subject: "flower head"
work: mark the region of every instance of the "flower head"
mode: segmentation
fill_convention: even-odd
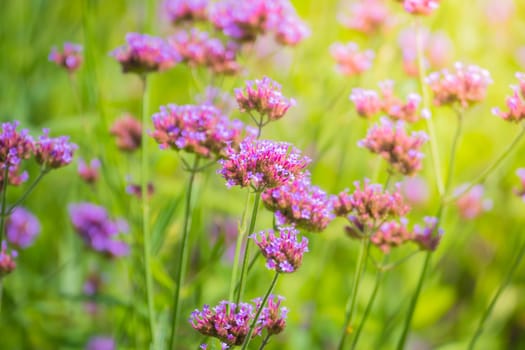
[[[39,221],[34,215],[27,210],[21,207],[16,207],[7,220],[6,225],[6,237],[9,242],[21,248],[25,248],[29,247],[40,232],[41,229]]]
[[[359,116],[369,119],[377,114],[381,111],[383,106],[380,98],[376,91],[371,90],[367,90],[359,88],[353,88],[350,96],[350,100],[354,103],[356,110]]]
[[[456,201],[456,206],[458,207],[459,213],[462,219],[469,220],[476,218],[484,212],[490,210],[492,207],[492,200],[483,198],[484,192],[484,187],[481,185],[477,185],[473,187],[467,192],[463,193],[466,188],[468,185],[465,184],[456,189],[455,193],[462,193],[462,194]]]
[[[368,132],[367,137],[359,142],[359,146],[369,149],[372,152],[378,154],[390,163],[393,170],[405,175],[413,175],[421,169],[421,160],[424,156],[420,151],[422,145],[426,142],[427,138],[426,134],[422,132],[413,132],[410,136],[406,132],[402,122],[393,123],[383,118],[380,125],[374,125]]]
[[[218,172],[226,179],[228,187],[238,186],[245,187],[249,186],[258,191],[283,185],[297,177],[306,167],[311,159],[301,155],[300,151],[288,143],[265,140],[256,140],[252,138],[247,138],[240,144],[239,151],[231,148],[228,151],[228,157],[219,161],[222,167]]]
[[[284,97],[281,91],[281,85],[267,77],[265,77],[261,80],[247,81],[244,89],[235,89],[235,96],[241,112],[246,112],[250,113],[254,111],[260,114],[261,118],[266,117],[270,121],[274,121],[282,118],[289,108],[295,104],[295,100]]]
[[[443,234],[443,230],[437,226],[439,223],[437,218],[433,217],[425,217],[424,220],[425,226],[415,225],[414,228],[414,234],[412,240],[419,245],[421,250],[433,251],[437,248]]]
[[[350,76],[359,75],[370,68],[372,66],[372,62],[374,58],[374,52],[371,50],[363,51],[359,51],[359,47],[356,43],[350,42],[345,45],[341,43],[334,43],[330,48],[331,55],[336,61],[338,71],[345,76]]]
[[[474,65],[465,65],[459,62],[455,64],[455,72],[450,72],[444,69],[440,72],[435,72],[427,77],[426,82],[431,88],[434,94],[434,103],[438,106],[459,103],[464,108],[468,107],[473,104],[481,101],[485,99],[488,85],[492,83],[490,73],[486,70]]]
[[[34,151],[34,142],[32,137],[28,133],[26,129],[19,131],[16,130],[19,124],[17,121],[9,123],[2,123],[1,127],[2,129],[0,133],[0,163],[2,168],[14,166],[18,165],[21,160],[30,158]]]
[[[95,337],[91,337],[87,345],[86,346],[86,350],[115,350],[117,347],[115,340],[112,337],[108,336],[93,336]]]
[[[83,60],[82,53],[82,47],[83,46],[67,42],[63,44],[63,51],[60,53],[56,47],[52,48],[48,58],[50,62],[55,62],[59,66],[64,68],[70,73],[75,72],[80,66]]]
[[[78,164],[77,171],[79,175],[85,182],[89,184],[93,184],[97,182],[99,178],[100,174],[99,173],[99,169],[101,164],[99,159],[93,158],[88,165],[83,159],[79,159]]]
[[[116,49],[109,53],[121,64],[123,73],[129,73],[127,72],[142,74],[164,70],[170,68],[180,60],[178,53],[174,50],[163,39],[144,34],[134,33],[127,33],[126,38],[127,44]]]
[[[221,111],[216,107],[209,105],[177,105],[171,104],[167,106],[162,106],[160,111],[152,116],[153,124],[155,129],[152,136],[159,144],[162,149],[171,148],[177,150],[182,150],[200,155],[207,158],[224,156],[226,153],[226,147],[239,143],[242,132],[242,124],[238,121],[230,121],[227,117],[223,116]]]
[[[78,147],[76,144],[69,142],[69,137],[65,136],[61,136],[56,138],[49,138],[49,129],[43,129],[43,135],[39,137],[38,141],[35,144],[35,156],[37,163],[41,164],[46,169],[56,169],[67,165],[72,162],[74,153]]]
[[[417,206],[425,204],[429,198],[429,190],[427,182],[421,177],[416,176],[405,178],[400,184],[400,188],[403,195],[407,202],[413,206]]]
[[[166,0],[164,3],[164,10],[172,24],[175,25],[182,23],[189,22],[205,20],[207,19],[208,6],[209,0]]]
[[[117,146],[121,151],[128,152],[132,152],[140,148],[142,141],[142,126],[140,122],[129,114],[125,114],[116,120],[113,124],[110,129],[110,134],[116,137],[116,142]]]
[[[390,80],[379,83],[383,102],[382,107],[383,112],[389,116],[392,120],[402,120],[408,122],[416,122],[419,118],[418,108],[422,98],[418,94],[410,93],[407,97],[406,103],[404,102],[394,94],[393,88],[394,86],[394,82]]]
[[[342,25],[346,27],[368,35],[370,35],[379,31],[388,24],[389,20],[391,17],[389,10],[384,1],[380,0],[362,0],[357,2],[352,3],[347,11],[339,18]]]
[[[299,242],[298,237],[299,232],[292,226],[279,227],[279,236],[273,230],[263,231],[249,236],[257,245],[260,249],[262,254],[267,260],[266,265],[268,269],[283,273],[290,273],[294,272],[300,267],[304,253],[308,251],[308,239],[304,236]]]
[[[7,243],[3,240],[1,244],[0,257],[0,278],[1,278],[7,275],[13,271],[16,267],[15,259],[17,258],[18,254],[16,250],[12,250],[8,254],[7,247]]]
[[[129,246],[125,242],[114,240],[115,236],[120,232],[127,232],[127,223],[123,220],[111,220],[105,208],[91,203],[78,203],[69,205],[69,213],[71,221],[75,230],[89,247],[96,251],[112,257],[126,256],[129,252]]]
[[[281,307],[281,303],[284,299],[284,297],[271,294],[269,297],[267,307],[262,308],[257,324],[257,328],[266,329],[269,335],[275,335],[281,333],[285,329],[286,325],[286,321],[288,310],[286,307]],[[257,304],[257,308],[261,307]]]
[[[265,190],[262,194],[262,199],[265,206],[270,210],[274,211],[279,225],[290,224],[294,224],[299,228],[314,232],[318,232],[323,231],[335,216],[333,213],[332,202],[324,191],[318,187],[311,184],[309,172],[296,179],[276,188]]]
[[[502,118],[503,120],[517,123],[525,119],[525,73],[516,73],[516,77],[519,81],[519,86],[512,86],[513,95],[506,98],[506,104],[508,108],[508,112],[504,112],[497,108],[493,108],[493,114]]]
[[[376,246],[386,254],[388,254],[391,249],[399,246],[408,241],[412,240],[412,233],[407,228],[407,221],[404,219],[397,221],[390,221],[383,223],[377,231],[372,235],[370,239],[371,243]]]
[[[403,5],[406,11],[411,14],[416,15],[429,15],[436,10],[439,6],[439,0],[403,0]]]

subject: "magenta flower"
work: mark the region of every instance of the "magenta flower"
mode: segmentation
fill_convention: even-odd
[[[443,230],[437,227],[439,223],[437,218],[433,217],[424,217],[425,226],[415,225],[414,228],[414,234],[412,240],[419,245],[421,250],[434,251],[438,246],[440,241],[443,234]]]
[[[56,47],[53,47],[48,57],[49,61],[54,62],[59,66],[64,68],[70,73],[74,73],[80,66],[83,60],[82,53],[82,47],[83,46],[67,42],[63,44],[63,51],[59,52]]]
[[[91,338],[86,346],[86,350],[115,350],[117,347],[115,340],[112,337],[108,336],[96,336]]]
[[[455,192],[458,193],[463,193],[458,199],[456,201],[456,206],[458,207],[459,213],[462,219],[469,220],[476,218],[484,212],[490,210],[492,207],[492,200],[483,198],[484,192],[484,187],[481,185],[477,185],[471,188],[468,192],[464,193],[463,192],[468,185],[466,184],[457,188]]]
[[[114,122],[110,129],[110,134],[116,137],[116,142],[117,146],[121,151],[128,152],[132,152],[140,148],[142,141],[142,126],[140,122],[129,114],[124,114]]]
[[[69,205],[69,213],[71,221],[75,230],[89,247],[96,251],[112,257],[119,257],[129,254],[129,247],[127,243],[115,240],[115,236],[122,232],[127,232],[128,228],[126,221],[120,219],[115,221],[110,219],[106,209],[91,203],[78,203]]]
[[[342,217],[346,216],[351,212],[352,208],[352,198],[350,194],[348,193],[348,189],[345,189],[345,190],[339,193],[338,195],[332,196],[331,201],[332,199],[332,205],[334,210],[334,214],[337,216]]]
[[[61,136],[56,138],[49,138],[49,129],[43,129],[43,135],[39,137],[38,141],[35,144],[35,156],[37,163],[41,164],[45,170],[60,168],[67,165],[72,162],[74,153],[78,147],[76,144],[69,142],[69,137],[65,136]]]
[[[413,175],[421,169],[421,161],[423,154],[420,150],[422,146],[427,140],[426,134],[422,132],[414,132],[409,136],[404,129],[404,124],[400,121],[396,123],[391,122],[383,118],[380,125],[374,125],[368,132],[367,137],[359,142],[359,146],[366,148],[372,152],[379,155],[389,162],[392,169],[404,175]]]
[[[455,72],[449,72],[447,69],[440,72],[435,72],[427,77],[426,82],[431,88],[434,94],[434,103],[438,106],[459,103],[461,107],[466,108],[475,103],[480,102],[485,99],[488,85],[493,82],[488,71],[473,65],[465,65],[459,62],[455,64]]]
[[[20,166],[18,165],[11,165],[9,167],[7,179],[8,181],[8,185],[17,186],[27,181],[29,177],[27,171],[20,172]],[[4,175],[4,171],[0,171],[0,188],[3,188]]]
[[[289,181],[293,181],[306,167],[309,163],[310,159],[301,155],[300,151],[288,143],[265,140],[257,140],[250,138],[246,138],[240,145],[239,151],[232,148],[228,149],[228,157],[219,161],[222,167],[218,172],[226,179],[228,187],[238,186],[245,187],[251,186],[255,191],[259,192],[265,189],[280,186],[285,184]]]
[[[511,122],[520,122],[525,119],[525,74],[521,73],[516,73],[516,77],[519,81],[519,86],[512,86],[513,95],[506,98],[506,104],[508,108],[508,112],[504,112],[497,108],[493,108],[493,114],[502,118],[503,120]]]
[[[417,94],[413,93],[408,94],[406,102],[404,102],[395,95],[393,90],[394,82],[390,80],[379,83],[383,100],[382,108],[383,112],[389,116],[392,120],[401,120],[412,123],[418,121],[420,114],[418,111],[419,105],[421,101],[421,97]]]
[[[198,154],[203,157],[209,158],[216,157],[221,157],[227,154],[226,147],[238,144],[240,141],[242,130],[242,123],[238,121],[230,121],[227,117],[223,116],[221,111],[214,106],[206,105],[184,105],[180,106],[173,104],[166,106],[161,106],[160,112],[152,116],[153,124],[155,129],[152,136],[159,144],[162,149],[170,148]]]
[[[197,21],[202,21],[207,19],[208,0],[166,0],[164,3],[164,10],[172,24],[175,25],[182,23]]]
[[[7,243],[3,240],[1,244],[0,257],[0,278],[4,277],[14,271],[16,267],[15,259],[17,258],[18,254],[16,250],[12,250],[8,254],[7,247]]]
[[[17,207],[8,218],[6,224],[6,237],[8,242],[21,248],[25,248],[29,247],[40,232],[41,229],[39,221],[34,215],[27,210],[21,207]]]
[[[278,219],[278,225],[290,224],[294,224],[298,227],[313,232],[319,232],[323,231],[335,216],[333,213],[332,202],[325,192],[318,187],[311,184],[310,179],[310,174],[307,173],[284,185],[272,189],[268,189],[263,192],[261,197],[266,208],[275,212],[275,215]]]
[[[247,81],[244,89],[239,88],[235,89],[235,96],[241,112],[246,112],[250,113],[255,112],[259,113],[263,125],[271,121],[281,119],[291,106],[295,105],[295,100],[284,97],[281,91],[281,85],[267,77],[265,77],[261,80]],[[262,120],[266,117],[266,121]]]
[[[411,232],[407,228],[407,223],[406,219],[401,218],[399,222],[397,221],[389,221],[382,224],[377,231],[373,233],[370,239],[371,243],[378,247],[382,251],[386,254],[390,253],[391,249],[399,246],[407,242],[412,240],[413,236]]]
[[[24,159],[28,159],[34,152],[34,142],[32,137],[28,134],[28,130],[25,129],[20,131],[20,132],[16,130],[20,122],[15,121],[10,123],[2,123],[1,127],[2,129],[0,133],[0,164],[2,168],[16,166]]]
[[[300,19],[296,16],[289,16],[283,18],[278,24],[276,29],[275,38],[276,42],[282,45],[287,46],[294,46],[298,44],[306,38],[311,34],[309,27]]]
[[[403,5],[406,11],[411,14],[416,15],[429,15],[435,10],[439,7],[439,0],[403,0]]]
[[[281,296],[276,296],[271,294],[268,299],[267,306],[262,309],[257,323],[257,328],[261,330],[266,329],[269,335],[275,335],[281,333],[285,329],[286,325],[286,321],[288,310],[286,307],[281,307],[281,303],[285,298]],[[258,301],[256,306],[258,310],[260,306],[260,301]]]
[[[116,49],[109,53],[121,64],[123,73],[130,73],[144,74],[152,72],[165,70],[175,65],[180,59],[178,53],[171,48],[163,39],[144,34],[134,33],[127,33],[126,38],[127,44]]]
[[[379,31],[383,28],[388,25],[391,15],[388,8],[383,0],[362,0],[357,2],[352,3],[347,11],[340,18],[340,22],[347,28],[352,29],[365,34],[370,35]]]
[[[99,178],[100,174],[99,173],[99,169],[101,165],[100,160],[96,158],[93,158],[88,165],[83,159],[79,159],[78,164],[77,171],[79,175],[85,182],[89,184],[93,184],[97,182]]]
[[[331,55],[335,59],[338,71],[345,76],[353,76],[361,74],[372,66],[372,62],[374,58],[374,52],[371,50],[363,51],[359,51],[359,47],[356,43],[350,42],[345,45],[341,43],[334,43],[330,48]]]
[[[358,115],[367,119],[372,117],[381,112],[383,105],[381,100],[379,96],[375,91],[371,90],[367,90],[359,88],[354,88],[350,96],[350,100],[354,103]]]

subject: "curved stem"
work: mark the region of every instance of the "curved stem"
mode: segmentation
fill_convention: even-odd
[[[170,335],[169,348],[167,349],[174,349],[174,342],[175,340],[178,322],[178,318],[180,311],[180,293],[184,282],[184,278],[188,257],[188,243],[191,208],[191,201],[193,186],[200,158],[197,154],[195,157],[193,166],[190,170],[190,179],[189,177],[187,192],[185,206],[185,211],[183,225],[182,240],[178,257],[179,258],[177,263],[178,267],[177,276],[177,282],[174,295],[174,299],[171,318],[172,320],[172,326]]]
[[[48,172],[47,170],[43,170],[38,176],[35,180],[19,199],[13,204],[11,205],[5,214],[5,215],[9,216],[17,206],[21,205],[25,200],[29,194],[33,191],[36,186],[47,173]]]
[[[250,327],[248,334],[245,339],[242,349],[243,350],[247,349],[248,344],[250,343],[253,332],[257,324],[260,315],[268,299],[276,284],[277,280],[279,276],[279,272],[276,272],[274,277],[258,309]]]
[[[370,244],[369,237],[364,237],[361,242],[360,253],[356,267],[352,288],[347,303],[345,314],[345,319],[342,332],[341,338],[338,346],[338,350],[342,350],[343,349],[346,338],[349,333],[349,327],[352,321],[353,314],[357,295],[363,269],[365,263],[367,259],[368,254],[368,248]]]
[[[242,265],[240,279],[239,288],[236,295],[235,302],[238,306],[244,292],[246,281],[247,270],[250,241],[246,239],[245,245]],[[251,218],[249,227],[247,231],[242,235],[246,237],[246,236],[252,234],[254,229],[257,216],[257,213],[261,195],[261,191],[257,191],[255,194],[254,206],[253,206]]]
[[[510,282],[516,270],[519,266],[525,254],[525,243],[523,243],[517,256],[514,262],[508,272],[505,278],[499,287],[488,306],[485,310],[475,331],[469,343],[468,350],[474,350],[476,342],[483,331],[484,326],[486,321],[490,315],[497,301],[502,293]]]
[[[263,340],[259,348],[259,350],[263,350],[266,346],[268,343],[271,336],[271,334],[268,334]]]

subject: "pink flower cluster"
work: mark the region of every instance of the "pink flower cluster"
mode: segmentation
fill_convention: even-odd
[[[414,235],[412,240],[419,245],[420,249],[430,251],[434,251],[440,243],[441,238],[443,234],[443,230],[438,227],[439,222],[437,218],[433,217],[425,217],[424,220],[425,223],[424,226],[416,225],[414,227]]]
[[[82,180],[89,184],[93,184],[97,182],[100,176],[99,171],[101,164],[99,159],[93,158],[88,165],[83,159],[79,159],[78,164],[77,171]]]
[[[318,187],[311,184],[309,172],[286,184],[272,189],[265,190],[262,194],[262,199],[265,207],[274,212],[277,219],[278,225],[293,224],[300,228],[313,232],[319,232],[323,231],[335,216],[333,213],[332,202],[325,192]]]
[[[35,158],[37,162],[43,166],[45,170],[59,168],[67,165],[72,162],[74,153],[78,147],[76,144],[69,142],[69,137],[63,136],[52,138],[49,137],[49,129],[43,129],[43,134],[35,144]]]
[[[234,42],[230,42],[225,45],[219,39],[210,37],[207,33],[194,28],[188,31],[181,31],[168,38],[168,42],[175,51],[179,53],[183,62],[187,63],[191,66],[203,66],[207,67],[213,72],[217,74],[222,74],[231,75],[236,73],[240,70],[240,66],[236,60],[237,52],[240,46]]]
[[[284,226],[278,228],[279,232],[277,236],[273,230],[263,231],[249,237],[256,243],[267,262],[266,265],[268,269],[283,273],[290,273],[294,272],[301,266],[304,253],[308,251],[308,239],[303,236],[299,242],[298,238],[299,232],[292,226]]]
[[[152,72],[164,70],[173,67],[180,59],[179,54],[163,39],[144,34],[134,33],[128,33],[126,36],[126,45],[119,47],[110,53],[121,65],[124,73],[132,72],[130,73],[144,74]]]
[[[6,237],[8,242],[22,248],[26,248],[30,246],[38,235],[41,229],[39,220],[30,212],[24,208],[20,207],[17,207],[8,218],[6,224]]]
[[[82,47],[83,46],[67,42],[63,44],[63,51],[60,53],[56,47],[52,48],[48,58],[50,62],[55,62],[59,66],[64,68],[70,73],[74,73],[80,66],[83,60],[82,53]]]
[[[257,324],[257,329],[266,329],[269,335],[275,335],[281,333],[285,329],[286,325],[286,321],[288,310],[286,307],[281,307],[281,303],[284,299],[284,297],[271,294],[267,302],[267,307],[262,308]],[[260,300],[256,300],[257,308],[260,308]]]
[[[182,23],[189,22],[204,20],[207,20],[208,10],[208,0],[166,0],[164,3],[164,10],[172,24],[175,25]]]
[[[352,3],[347,11],[344,11],[344,15],[340,16],[340,21],[345,27],[370,35],[379,31],[383,28],[388,25],[391,15],[387,6],[383,0],[360,0],[360,1]]]
[[[389,221],[382,224],[376,232],[372,235],[370,239],[371,243],[378,247],[382,251],[386,254],[390,253],[391,249],[402,245],[407,242],[411,241],[413,238],[412,232],[408,230],[407,226],[407,222],[404,218],[399,221]]]
[[[422,132],[414,132],[409,136],[404,129],[404,124],[400,121],[396,123],[388,121],[387,119],[383,118],[380,125],[374,125],[368,132],[366,138],[358,142],[359,146],[366,148],[370,151],[379,155],[389,162],[392,169],[404,175],[413,175],[420,170],[422,166],[421,161],[423,154],[420,150],[422,146],[427,140],[426,134]]]
[[[245,187],[252,187],[255,191],[260,192],[266,189],[281,186],[294,179],[304,170],[309,163],[311,159],[301,155],[301,152],[289,143],[266,140],[259,140],[248,138],[240,144],[239,150],[229,148],[227,158],[219,160],[222,168],[217,171],[226,179],[228,187],[238,186]]]
[[[330,48],[331,55],[336,61],[338,71],[345,76],[352,76],[359,75],[370,68],[375,55],[372,50],[363,51],[359,51],[359,47],[356,43],[350,42],[345,45],[341,43],[334,43]]]
[[[257,79],[253,81],[247,81],[244,89],[239,88],[235,89],[235,97],[241,112],[258,112],[261,118],[261,123],[265,124],[270,121],[281,119],[291,106],[295,105],[295,100],[284,97],[281,91],[282,88],[280,84],[267,77],[263,77],[261,80]],[[266,117],[266,122],[262,119]]]
[[[403,0],[403,5],[406,11],[411,14],[418,15],[429,15],[436,10],[439,6],[439,0]]]
[[[230,121],[227,117],[223,116],[220,110],[213,106],[207,105],[180,105],[171,104],[166,106],[162,106],[160,111],[152,116],[154,129],[152,136],[160,145],[161,149],[171,148],[177,150],[183,150],[187,152],[195,153],[205,158],[220,157],[226,155],[226,147],[239,144],[242,131],[242,123],[238,121]]]
[[[394,84],[391,80],[380,83],[381,95],[372,90],[367,90],[359,88],[353,89],[349,99],[355,104],[357,114],[365,118],[370,118],[380,112],[384,113],[394,120],[402,120],[408,122],[416,122],[419,118],[420,114],[418,110],[421,98],[418,94],[412,93],[407,96],[406,102],[404,102],[394,94],[393,89]]]
[[[16,269],[16,264],[15,260],[18,255],[17,251],[13,250],[9,253],[7,250],[7,243],[3,240],[1,244],[0,257],[0,278],[4,277]]]
[[[471,220],[477,217],[486,211],[490,210],[492,207],[492,200],[483,198],[484,192],[484,187],[481,185],[477,185],[471,188],[468,192],[464,193],[464,191],[468,185],[465,184],[456,189],[455,193],[463,193],[460,197],[456,200],[456,204],[461,218],[467,220]]]
[[[475,103],[480,102],[485,99],[488,85],[492,83],[490,73],[486,70],[474,65],[465,65],[459,62],[454,65],[455,71],[451,72],[447,70],[443,70],[440,72],[435,72],[427,77],[426,82],[431,88],[434,94],[434,103],[438,106],[459,103],[462,108],[466,108]]]
[[[110,134],[116,137],[116,142],[117,146],[121,151],[128,152],[132,152],[140,148],[142,141],[142,126],[140,122],[129,114],[125,114],[118,118],[113,124],[110,129]]]
[[[493,114],[500,117],[504,120],[511,122],[519,122],[525,119],[525,73],[516,73],[516,77],[519,81],[519,86],[512,86],[513,94],[512,96],[507,97],[506,102],[507,108],[508,106],[508,111],[504,112],[497,108],[493,108]]]

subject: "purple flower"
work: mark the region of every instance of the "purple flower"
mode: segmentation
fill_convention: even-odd
[[[205,158],[220,157],[225,155],[227,146],[239,143],[242,131],[242,123],[238,121],[231,121],[226,117],[222,113],[218,108],[210,105],[180,105],[171,104],[167,106],[161,106],[160,112],[152,116],[153,124],[155,129],[151,136],[160,144],[161,149],[171,148],[197,154]]]
[[[28,130],[24,129],[19,132],[16,130],[19,124],[18,120],[10,123],[2,123],[2,129],[0,133],[0,163],[2,168],[16,166],[24,159],[28,159],[34,151],[34,142],[32,137],[28,134]]]
[[[439,0],[403,0],[403,5],[406,11],[411,14],[418,15],[429,15],[435,10],[439,7]]]
[[[376,91],[371,90],[367,90],[359,88],[354,88],[350,96],[350,100],[354,103],[357,112],[359,116],[369,119],[379,113],[382,109],[382,102],[379,96]]]
[[[100,174],[99,173],[99,169],[101,164],[99,159],[93,158],[88,165],[83,159],[79,159],[78,164],[77,171],[79,175],[85,182],[89,184],[93,184],[97,182],[99,178]]]
[[[110,129],[110,134],[116,137],[116,142],[117,146],[121,151],[128,152],[132,152],[140,148],[142,140],[142,125],[139,121],[129,114],[125,114],[119,118],[115,121]]]
[[[6,224],[6,237],[9,242],[21,248],[25,248],[29,247],[40,232],[41,228],[38,219],[31,213],[27,210],[21,207],[17,207],[8,218]]]
[[[406,219],[402,219],[399,221],[390,221],[383,223],[377,231],[373,233],[370,239],[371,243],[378,247],[383,253],[388,254],[392,248],[397,247],[408,241],[413,240],[413,234],[407,228],[407,223]]]
[[[48,57],[49,61],[54,62],[59,66],[64,68],[70,73],[74,73],[78,69],[81,64],[83,60],[82,53],[82,47],[83,46],[67,42],[63,44],[63,52],[59,52],[56,47],[53,47]]]
[[[337,66],[337,70],[342,74],[346,76],[352,76],[359,75],[371,68],[374,57],[374,52],[371,50],[363,51],[359,51],[359,47],[356,43],[350,42],[345,45],[341,43],[334,43],[330,48],[331,55],[335,59]]]
[[[249,236],[257,245],[260,249],[262,254],[267,260],[266,265],[268,269],[283,273],[291,273],[295,271],[301,266],[304,253],[308,251],[308,239],[303,236],[299,242],[298,237],[299,232],[292,226],[279,227],[279,236],[273,230],[263,231]]]
[[[437,248],[443,234],[443,230],[437,227],[439,223],[437,218],[433,217],[424,217],[425,226],[415,225],[414,230],[413,241],[419,245],[421,250],[433,251]]]
[[[286,321],[288,310],[286,307],[281,307],[281,303],[285,298],[281,296],[277,296],[270,294],[267,304],[268,306],[263,308],[257,322],[257,326],[262,332],[262,329],[266,329],[269,335],[275,335],[281,333],[285,329],[286,325]],[[257,309],[261,306],[257,305]]]
[[[108,336],[96,336],[91,338],[86,346],[86,350],[115,350],[116,348],[116,343],[114,339],[112,337]]]
[[[255,112],[259,113],[261,119],[260,123],[264,125],[270,121],[274,121],[282,118],[289,108],[295,104],[295,100],[284,97],[281,92],[281,85],[267,77],[265,77],[261,80],[247,81],[244,89],[239,88],[235,89],[235,96],[241,112],[246,112],[250,113]],[[266,117],[266,121],[262,119]]]
[[[358,142],[359,146],[366,148],[372,152],[378,154],[388,162],[393,170],[405,175],[413,175],[420,170],[422,166],[421,161],[424,155],[420,150],[422,146],[427,140],[426,134],[422,132],[414,132],[409,136],[404,129],[404,124],[400,121],[396,123],[391,122],[383,118],[380,125],[374,125],[368,132],[366,138]]]
[[[109,54],[116,58],[121,64],[123,73],[133,73],[144,74],[157,71],[161,71],[170,68],[180,60],[178,53],[171,48],[163,39],[144,34],[134,33],[127,33],[126,38],[127,44],[116,49]]]
[[[300,151],[288,143],[265,140],[256,140],[252,138],[247,138],[240,145],[239,150],[229,149],[227,158],[219,161],[222,167],[218,172],[226,179],[228,187],[238,186],[245,187],[249,186],[258,191],[283,185],[292,180],[302,172],[310,162],[310,159],[301,155]]]
[[[118,220],[114,221],[110,219],[105,208],[91,203],[78,203],[69,205],[69,212],[72,223],[75,230],[89,247],[96,251],[112,257],[119,257],[129,254],[129,247],[127,243],[115,240],[114,237],[120,232],[127,232],[128,228],[126,222],[122,220]]]
[[[278,23],[275,35],[276,42],[282,45],[289,46],[294,46],[298,44],[310,35],[310,29],[301,19],[296,16],[292,16],[290,17],[286,17]]]
[[[263,192],[261,197],[265,206],[276,213],[276,217],[281,218],[278,224],[294,224],[298,227],[309,231],[316,232],[323,231],[335,216],[333,212],[332,202],[324,191],[318,187],[311,185],[310,178],[310,174],[307,173],[286,184],[272,189],[268,189]]]
[[[508,108],[508,112],[504,112],[497,108],[493,108],[493,114],[502,118],[503,120],[518,123],[525,119],[525,73],[516,73],[516,77],[519,81],[519,86],[511,86],[513,91],[513,95],[506,98],[506,104]]]
[[[205,20],[207,19],[207,14],[208,0],[166,0],[164,3],[164,10],[169,18],[170,22],[174,25],[181,23]]]
[[[74,153],[78,147],[76,144],[69,142],[69,137],[65,136],[61,136],[56,138],[49,138],[49,129],[43,129],[43,134],[35,144],[35,156],[37,163],[41,164],[46,169],[56,169],[67,165],[72,162]]]
[[[1,278],[11,273],[16,267],[15,259],[18,255],[17,251],[12,249],[10,253],[8,253],[7,248],[7,243],[3,240],[1,244],[0,257],[0,278]]]

